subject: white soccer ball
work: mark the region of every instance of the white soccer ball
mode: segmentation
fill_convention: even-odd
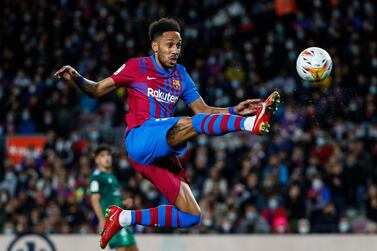
[[[329,54],[324,50],[318,47],[309,47],[300,53],[297,59],[296,64],[296,69],[298,74],[303,80],[312,81],[319,81],[323,80],[328,77],[331,72],[332,68],[332,60]]]

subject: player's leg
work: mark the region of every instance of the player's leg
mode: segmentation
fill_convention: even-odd
[[[180,189],[179,193],[175,202],[175,206],[181,211],[195,215],[201,216],[201,211],[199,206],[192,193],[191,189],[188,184],[182,181],[181,181],[180,185]]]
[[[121,226],[134,225],[140,225],[156,227],[185,228],[190,227],[199,223],[201,219],[201,211],[187,183],[181,181],[180,190],[175,202],[174,205],[162,205],[155,208],[151,208],[139,210],[122,210],[119,216],[119,222]],[[122,209],[113,207],[109,209],[120,210]]]
[[[222,135],[231,132],[244,130],[253,132],[255,134],[267,134],[269,127],[268,121],[271,114],[276,110],[280,100],[280,96],[277,92],[273,92],[266,100],[263,104],[263,108],[259,110],[255,116],[246,117],[228,114],[197,114],[192,117],[181,118],[173,127],[171,127],[166,136],[169,146],[175,149],[179,149],[185,145],[188,140],[199,134],[216,135]]]
[[[147,226],[180,228],[184,228],[192,226],[200,222],[200,209],[194,197],[188,184],[188,180],[184,174],[183,168],[177,156],[170,156],[159,160],[155,164],[144,165],[136,162],[129,158],[129,160],[133,168],[151,182],[165,197],[172,205],[162,205],[158,207],[140,210],[123,210],[119,217],[120,226],[137,224]]]

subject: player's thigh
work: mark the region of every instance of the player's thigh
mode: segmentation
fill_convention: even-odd
[[[192,125],[192,118],[190,117],[181,117],[177,123],[172,127],[169,130],[166,136],[167,137],[167,141],[170,146],[174,148],[178,148],[184,147],[188,140],[198,135],[198,134],[195,130]]]
[[[158,159],[166,156],[183,154],[186,150],[187,146],[183,144],[181,148],[172,148],[167,141],[167,134],[170,129],[175,126],[180,119],[179,117],[169,117],[171,118],[152,119],[145,122],[142,126],[132,129],[128,134],[125,142],[127,151],[129,156],[136,162],[143,164],[152,164]]]
[[[181,211],[196,215],[200,215],[201,211],[199,206],[188,184],[182,181],[181,181],[180,185],[180,189],[179,193],[175,202],[175,206]]]
[[[165,197],[171,204],[175,204],[175,203],[180,191],[180,184],[182,179],[187,179],[184,174],[184,171],[177,156],[171,156],[161,159],[157,163],[146,165],[135,162],[133,159],[129,158],[129,160],[133,168],[145,178],[149,180]]]

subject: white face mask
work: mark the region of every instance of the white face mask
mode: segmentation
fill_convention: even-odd
[[[301,225],[303,226],[299,226],[298,231],[300,234],[305,234],[309,233],[309,227],[306,225]]]
[[[350,227],[348,223],[344,222],[345,223],[340,223],[339,226],[339,230],[341,233],[345,233],[349,231]]]
[[[270,199],[268,205],[271,210],[275,210],[278,206],[278,201],[275,199]]]
[[[322,187],[322,181],[319,179],[314,179],[312,183],[313,188],[316,190],[320,190]]]
[[[119,164],[119,167],[123,169],[125,169],[129,167],[129,164],[127,160],[126,159],[122,159]]]
[[[232,212],[231,211],[228,215],[228,219],[233,222],[234,221],[238,218],[237,217],[236,213]]]
[[[207,227],[211,227],[212,225],[212,220],[210,219],[207,219],[203,220],[203,225]]]
[[[4,234],[7,235],[12,235],[14,232],[15,231],[11,228],[5,228],[4,230]]]
[[[228,223],[223,223],[222,226],[223,231],[225,232],[229,232],[231,228],[231,225]]]
[[[246,213],[246,219],[250,220],[254,220],[257,216],[258,215],[254,212],[250,212],[252,211]]]
[[[156,191],[151,191],[146,194],[146,195],[149,200],[155,200],[158,196],[158,192]]]
[[[286,231],[286,227],[284,226],[278,226],[277,228],[277,232],[280,233],[285,233]]]

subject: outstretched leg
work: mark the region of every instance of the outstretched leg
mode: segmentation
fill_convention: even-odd
[[[246,117],[228,114],[197,114],[192,117],[181,118],[167,133],[167,141],[170,147],[178,149],[184,146],[188,140],[199,134],[216,135],[222,135],[231,132],[244,130],[249,131],[257,135],[266,134],[270,126],[268,122],[271,115],[277,108],[277,107],[280,102],[280,96],[278,92],[273,92],[266,100],[263,104],[262,108],[259,110],[255,116]]]

